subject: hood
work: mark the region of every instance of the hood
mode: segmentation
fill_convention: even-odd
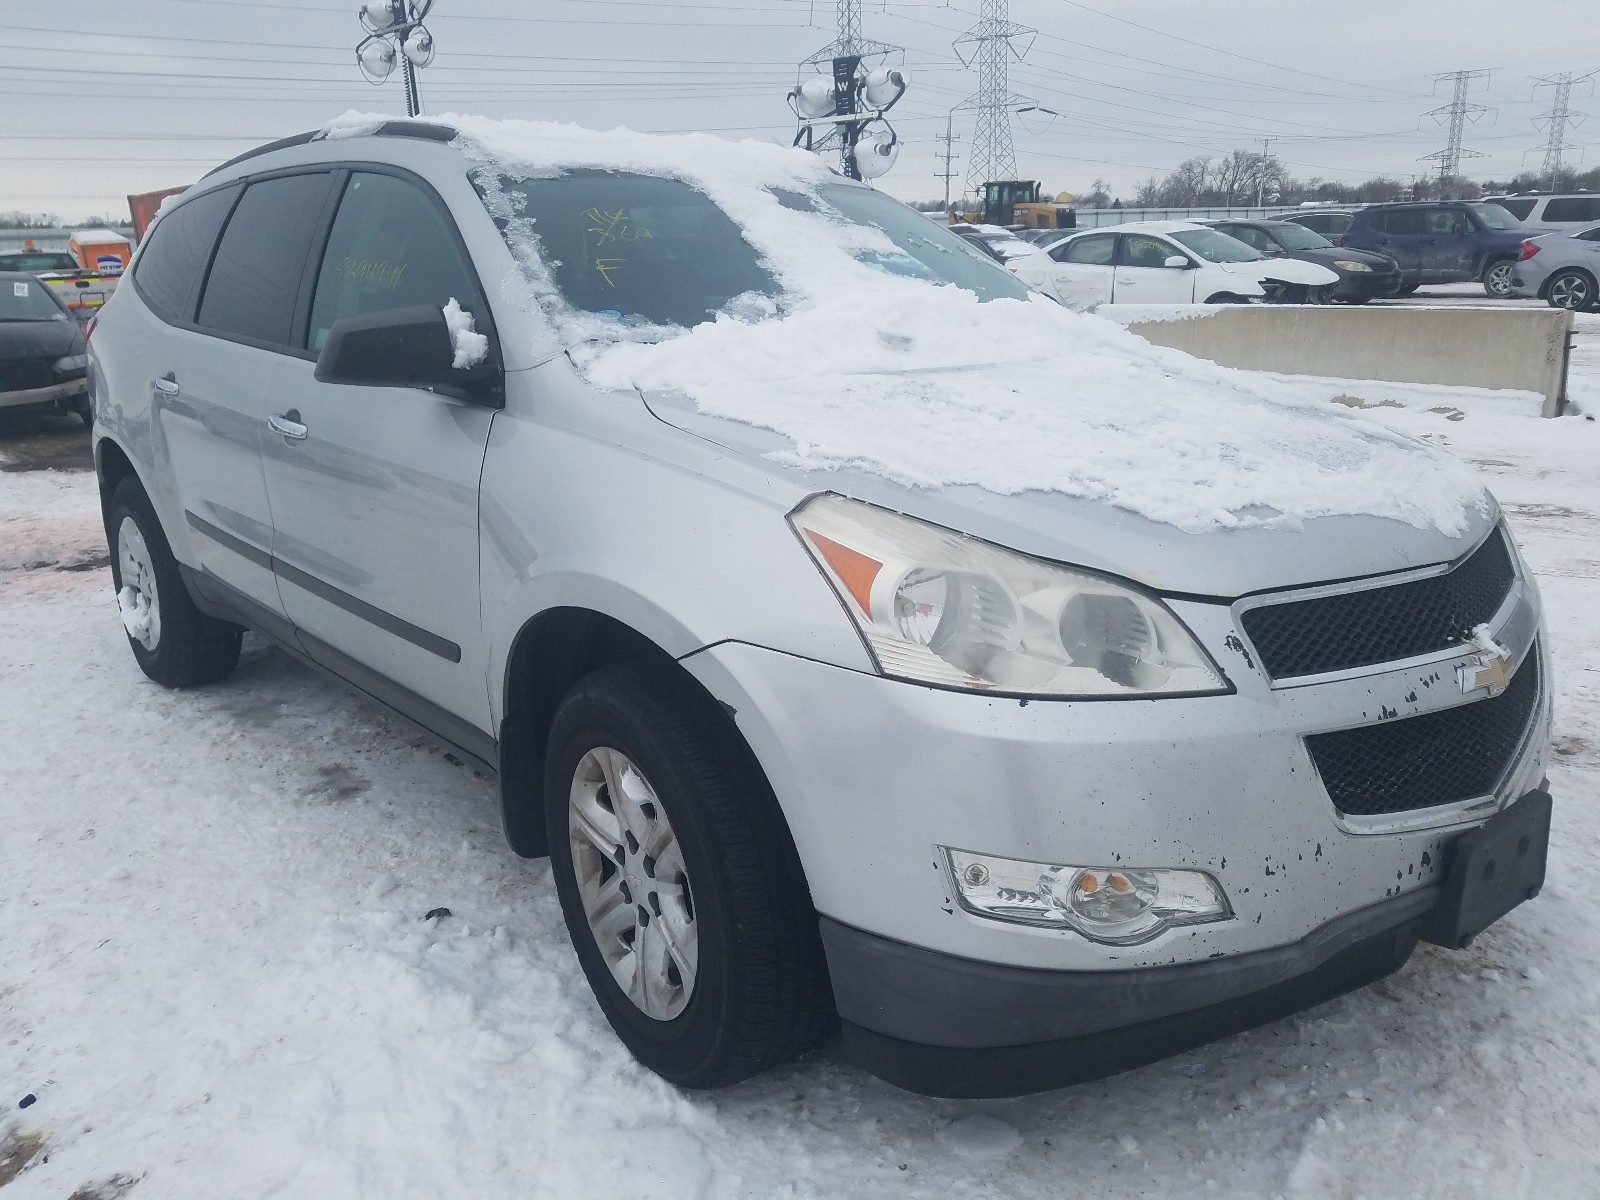
[[[1309,262],[1281,257],[1271,257],[1259,261],[1219,264],[1227,272],[1253,278],[1268,278],[1294,284],[1302,284],[1314,286],[1336,283],[1339,275],[1331,269]]]
[[[1337,261],[1350,261],[1362,263],[1379,270],[1392,270],[1396,265],[1394,260],[1380,252],[1333,246],[1329,247],[1287,251],[1278,261],[1291,260],[1308,262],[1333,269],[1332,264]]]
[[[1500,516],[1494,504],[1473,510],[1461,531],[1453,535],[1388,518],[1357,514],[1322,517],[1275,527],[1218,528],[1197,534],[1094,500],[1039,490],[1004,496],[977,487],[909,488],[871,472],[848,468],[809,471],[781,466],[793,456],[794,441],[777,433],[700,412],[694,402],[679,393],[650,392],[643,399],[658,420],[792,478],[802,493],[834,492],[900,512],[1025,553],[1126,578],[1163,593],[1233,599],[1247,594],[1399,571],[1456,560],[1477,544]]]
[[[42,321],[0,321],[0,361],[21,359],[54,358],[83,352],[83,341],[77,323],[64,315],[62,318]]]

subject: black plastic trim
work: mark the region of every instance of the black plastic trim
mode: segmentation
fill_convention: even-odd
[[[400,638],[453,663],[460,663],[462,650],[459,645],[372,605],[219,528],[185,509],[185,518],[190,526],[219,544],[304,590]]]
[[[459,131],[452,127],[435,123],[410,120],[387,122],[364,136],[406,137],[447,143],[459,136]],[[305,145],[321,139],[322,129],[303,132],[269,142],[237,155],[208,171],[202,178],[207,178],[245,161],[276,151]]]

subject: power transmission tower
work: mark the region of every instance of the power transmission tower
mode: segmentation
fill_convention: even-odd
[[[1484,157],[1481,153],[1464,149],[1462,143],[1466,124],[1470,120],[1474,122],[1491,109],[1487,106],[1470,102],[1468,97],[1471,84],[1478,79],[1487,80],[1493,73],[1492,68],[1444,73],[1435,76],[1435,86],[1442,81],[1449,80],[1453,82],[1452,102],[1424,113],[1448,127],[1446,148],[1422,157],[1426,161],[1438,161],[1441,186],[1441,199],[1449,186],[1448,181],[1460,175],[1460,161],[1464,158]]]
[[[977,121],[967,176],[968,184],[976,189],[988,181],[1013,179],[1016,169],[1011,126],[1011,110],[1032,103],[1030,99],[1010,93],[1007,68],[1013,54],[1019,62],[1031,47],[1036,30],[1009,21],[1009,0],[981,0],[979,23],[954,43],[954,50],[965,66],[977,65],[979,78],[978,93],[960,107],[976,109]],[[1020,50],[1012,43],[1024,38],[1028,42]]]
[[[961,138],[952,132],[954,108],[947,115],[947,123],[944,135],[937,140],[944,142],[944,150],[939,156],[944,162],[944,171],[935,174],[944,181],[944,212],[948,220],[952,210],[950,201],[951,183],[956,174],[951,166],[957,158],[953,151],[953,143]]]
[[[1570,98],[1573,85],[1593,81],[1597,71],[1578,76],[1568,72],[1547,77],[1536,77],[1535,92],[1541,87],[1550,85],[1554,90],[1552,106],[1548,113],[1534,121],[1535,126],[1545,128],[1547,133],[1541,176],[1548,179],[1552,190],[1557,188],[1565,152],[1579,147],[1566,143],[1565,139],[1568,127],[1581,122],[1587,115],[1570,111]]]

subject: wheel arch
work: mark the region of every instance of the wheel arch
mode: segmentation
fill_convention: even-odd
[[[543,811],[544,802],[543,773],[545,746],[559,703],[580,679],[604,667],[633,663],[673,678],[703,718],[725,733],[759,771],[761,766],[724,705],[666,649],[637,629],[614,616],[591,608],[559,605],[528,618],[513,637],[502,680],[502,717],[499,732],[502,817],[507,840],[514,852],[526,858],[549,854]]]

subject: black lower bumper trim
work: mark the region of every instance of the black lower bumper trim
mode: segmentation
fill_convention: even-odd
[[[902,1041],[845,1021],[842,1025],[846,1054],[853,1062],[887,1082],[918,1094],[954,1098],[986,1098],[1029,1094],[1107,1077],[1264,1024],[1372,983],[1404,966],[1417,941],[1410,924],[1372,936],[1340,951],[1312,971],[1251,994],[1134,1025],[1042,1043],[1000,1047],[941,1047]]]

